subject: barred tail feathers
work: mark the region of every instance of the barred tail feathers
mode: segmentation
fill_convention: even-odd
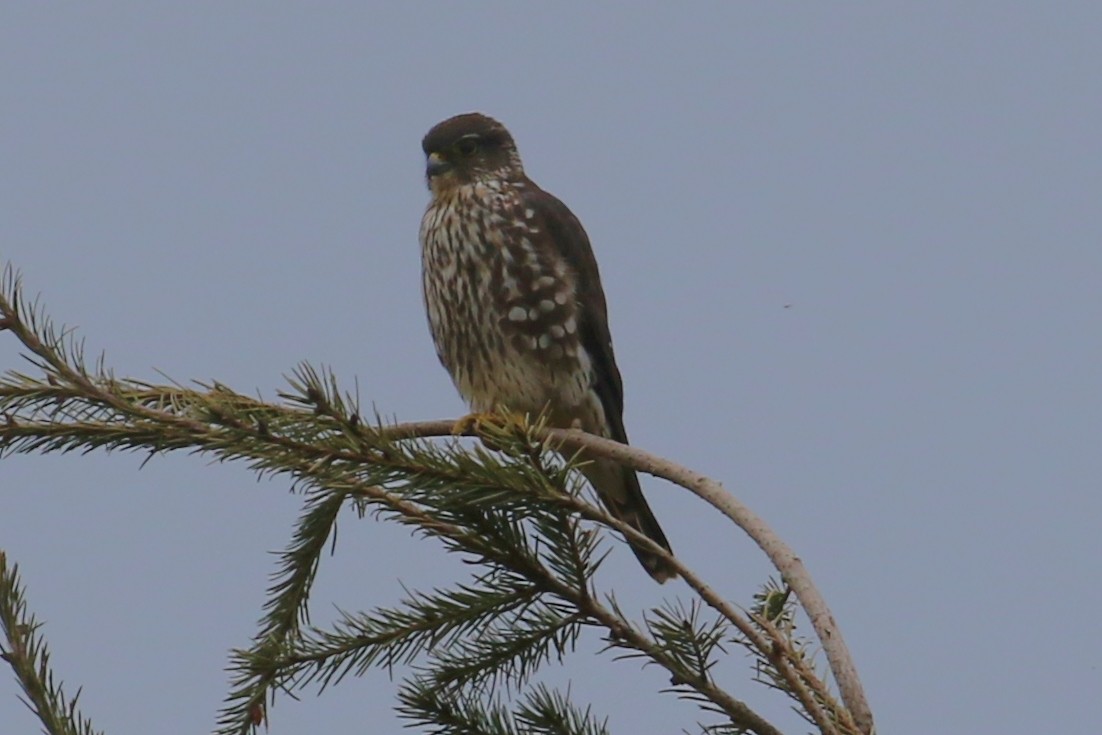
[[[609,460],[596,459],[584,467],[583,472],[595,490],[610,515],[626,523],[668,551],[673,552],[663,531],[644,497],[636,472]],[[677,572],[669,562],[656,554],[629,541],[632,551],[650,576],[661,584],[677,576]]]

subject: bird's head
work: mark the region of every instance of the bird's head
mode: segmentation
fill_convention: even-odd
[[[477,113],[469,113],[450,118],[435,125],[424,138],[421,144],[426,156],[426,176],[429,188],[436,194],[460,185],[480,182],[517,180],[524,177],[523,168],[512,137],[503,125],[490,117]]]

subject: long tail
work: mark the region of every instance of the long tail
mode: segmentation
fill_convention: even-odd
[[[667,550],[672,551],[663,531],[643,495],[636,472],[611,461],[598,459],[585,466],[583,472],[596,491],[609,513],[616,518],[628,524]],[[633,552],[648,574],[661,584],[677,576],[677,572],[666,560],[653,553],[629,542]]]

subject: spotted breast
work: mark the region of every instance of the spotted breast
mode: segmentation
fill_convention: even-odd
[[[477,183],[456,187],[448,196],[434,201],[423,217],[421,231],[424,295],[436,351],[462,395],[474,411],[489,411],[501,406],[519,412],[539,412],[550,406],[578,406],[587,402],[590,361],[577,339],[577,306],[574,275],[561,259],[550,259],[533,245],[532,238],[540,233],[537,213],[526,207],[515,190]]]

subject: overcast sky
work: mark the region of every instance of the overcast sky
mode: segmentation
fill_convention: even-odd
[[[531,177],[564,200],[586,225],[601,266],[633,443],[716,477],[771,523],[805,558],[851,646],[882,732],[1095,733],[1102,718],[1102,292],[1102,3],[713,3],[642,10],[638,4],[19,3],[0,9],[0,259],[16,266],[55,320],[77,327],[90,355],[103,351],[118,376],[215,380],[271,399],[300,360],[327,365],[382,413],[407,420],[458,416],[464,408],[433,352],[421,303],[417,230],[426,199],[420,139],[433,123],[459,112],[485,111],[511,128]],[[300,502],[281,480],[257,483],[245,468],[185,455],[156,459],[101,454],[9,458],[0,463],[0,545],[20,566],[63,682],[83,689],[82,708],[108,734],[209,732],[226,690],[227,652],[252,636],[276,552],[286,545]],[[397,601],[402,588],[444,584],[466,568],[400,529],[347,517],[335,557],[324,560],[316,601],[318,618]],[[696,721],[694,708],[658,692],[668,683],[659,671],[598,657],[589,638],[564,675],[578,701],[609,717],[614,733],[674,733]],[[692,496],[650,478],[644,485],[676,551],[732,599],[745,603],[770,570],[755,549]],[[297,702],[282,697],[272,713],[271,733],[402,731],[391,709],[396,683],[378,673]],[[655,585],[618,546],[603,575],[633,611],[687,590]],[[736,652],[724,680],[794,733],[805,729],[780,700],[742,678],[746,664]],[[38,732],[11,676],[0,672],[0,733]],[[26,369],[11,335],[0,335],[0,367]]]

